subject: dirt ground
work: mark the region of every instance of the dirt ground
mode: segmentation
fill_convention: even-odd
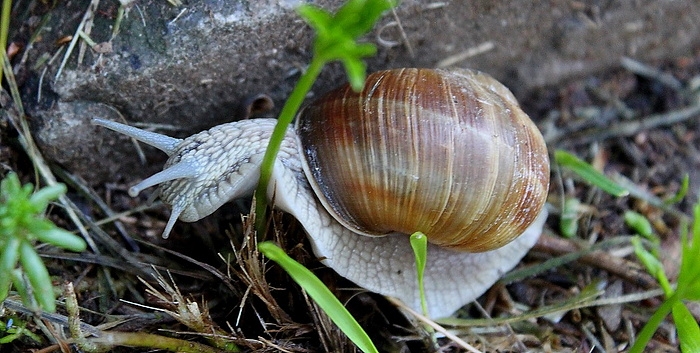
[[[549,200],[552,209],[544,235],[517,269],[529,269],[496,285],[476,302],[460,310],[456,316],[464,320],[441,323],[478,350],[489,352],[523,351],[546,352],[623,352],[663,299],[655,280],[642,269],[629,243],[633,232],[625,223],[622,215],[630,209],[647,216],[660,240],[660,252],[664,270],[674,281],[679,265],[682,220],[690,218],[700,186],[700,48],[668,60],[641,62],[634,60],[553,86],[532,89],[521,95],[521,105],[542,131],[552,155],[556,149],[571,152],[630,189],[631,196],[613,198],[553,163]],[[148,195],[134,199],[127,195],[128,185],[121,179],[91,187],[70,171],[49,163],[59,180],[69,185],[68,196],[93,235],[100,251],[76,254],[49,247],[39,248],[56,285],[73,282],[86,332],[151,333],[215,346],[213,335],[252,351],[323,352],[352,352],[356,349],[281,269],[261,259],[253,239],[250,219],[239,215],[248,214],[249,200],[238,201],[195,224],[178,223],[173,237],[166,241],[159,237],[170,212],[160,203],[144,208]],[[432,333],[416,320],[408,318],[383,297],[357,288],[315,260],[302,230],[292,217],[275,212],[267,236],[280,242],[290,255],[314,271],[335,293],[369,333],[382,352],[466,351],[454,341]],[[17,302],[0,307],[3,322],[11,318],[34,333],[0,346],[0,352],[23,352],[78,351],[66,332],[67,313],[60,305],[58,314],[37,319]],[[12,105],[4,81],[0,101],[4,111],[0,124],[0,165],[3,174],[16,170],[23,182],[37,182],[35,169],[10,120],[19,118],[17,107]],[[647,348],[651,352],[679,352],[673,321],[669,318],[660,328]],[[571,238],[562,237],[560,227],[561,211],[566,200],[579,200],[573,214],[578,227]],[[76,227],[61,206],[55,206],[49,216],[57,225],[73,231]],[[200,320],[198,329],[173,318],[191,313],[196,303]],[[690,186],[684,199],[671,204],[662,202],[677,194],[687,174]],[[153,351],[148,347],[128,348],[123,346],[112,349],[117,352]],[[17,53],[12,62],[17,73],[26,71]],[[688,303],[696,320],[700,319],[700,304]],[[154,269],[166,277],[159,283],[153,278]],[[178,290],[166,288],[174,282]],[[0,328],[0,339],[8,334]]]

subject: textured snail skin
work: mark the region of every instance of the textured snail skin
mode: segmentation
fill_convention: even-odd
[[[164,202],[173,206],[173,211],[163,235],[167,236],[176,220],[195,221],[210,214],[230,200],[252,194],[259,178],[261,162],[276,120],[270,119],[253,119],[224,124],[181,140],[144,131],[117,123],[94,118],[94,123],[128,135],[162,150],[170,156],[163,171],[130,188],[131,196],[152,185],[160,184],[160,195]],[[416,310],[420,310],[419,292],[417,286],[413,253],[406,235],[394,233],[381,237],[364,237],[340,224],[323,206],[315,195],[303,170],[303,164],[296,131],[290,128],[287,132],[273,169],[272,178],[268,188],[268,198],[274,198],[276,207],[295,216],[307,232],[315,254],[328,266],[342,276],[371,291],[397,298]],[[498,249],[477,253],[459,252],[429,243],[424,282],[429,316],[435,318],[448,316],[462,306],[478,297],[507,271],[514,267],[534,244],[541,233],[547,211],[542,207],[531,224],[513,241]]]

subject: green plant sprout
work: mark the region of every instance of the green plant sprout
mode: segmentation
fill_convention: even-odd
[[[300,285],[331,319],[348,337],[356,346],[364,352],[378,352],[376,348],[369,337],[359,324],[347,310],[343,305],[323,283],[321,280],[305,267],[290,257],[280,248],[271,242],[263,242],[258,245],[258,249],[268,258],[281,266],[292,278],[296,283]]]
[[[588,163],[580,159],[574,155],[562,150],[557,150],[555,153],[555,161],[561,166],[570,170],[587,182],[616,197],[621,197],[629,195],[629,191],[612,180],[594,168]],[[567,238],[573,238],[576,234],[578,230],[579,212],[581,205],[580,201],[575,198],[567,197],[562,205],[562,212],[559,226],[560,234]]]
[[[349,0],[334,14],[312,5],[302,5],[297,10],[299,14],[314,30],[316,34],[313,46],[313,56],[309,65],[299,80],[283,106],[262,162],[260,179],[255,195],[256,202],[257,228],[259,234],[263,233],[266,220],[265,214],[267,207],[266,193],[275,159],[286,131],[325,64],[334,61],[341,61],[345,68],[350,83],[354,90],[361,90],[366,76],[366,66],[362,59],[366,57],[373,56],[376,52],[376,47],[369,43],[358,43],[357,39],[371,30],[383,13],[395,6],[397,0]]]
[[[623,216],[626,224],[631,228],[638,234],[649,240],[658,244],[659,240],[655,235],[651,224],[647,218],[643,215],[637,212],[628,210]]]
[[[567,238],[573,238],[577,234],[580,215],[579,209],[581,208],[581,202],[577,198],[571,197],[567,197],[563,203],[562,212],[561,212],[559,229],[561,234],[562,235]]]
[[[666,300],[654,313],[637,336],[635,341],[629,352],[634,353],[641,353],[667,315],[671,313],[676,326],[682,352],[700,352],[700,328],[683,301],[695,301],[700,300],[700,267],[695,263],[700,257],[700,232],[700,201],[694,206],[693,225],[690,230],[692,239],[688,237],[688,224],[682,226],[681,242],[682,246],[681,263],[677,282],[674,289],[663,270],[663,266],[657,256],[645,248],[638,237],[633,242],[636,254],[647,270],[651,274],[657,279],[666,296]]]
[[[0,273],[9,275],[0,275],[0,302],[8,296],[11,282],[28,307],[36,307],[32,304],[32,297],[36,300],[40,308],[49,312],[55,312],[55,298],[52,283],[47,269],[33,245],[37,241],[50,244],[62,248],[79,252],[85,250],[86,244],[83,239],[67,231],[56,226],[43,216],[50,202],[66,192],[66,185],[60,184],[43,188],[33,193],[33,186],[29,184],[21,185],[18,176],[14,173],[9,173],[0,184]],[[28,283],[25,282],[23,274],[28,278]],[[22,269],[17,268],[18,263]]]
[[[427,303],[424,285],[424,273],[426,265],[427,255],[427,237],[421,232],[415,232],[410,237],[410,243],[414,252],[417,275],[417,279],[421,303],[421,308],[424,316],[428,316]]]
[[[683,200],[689,189],[689,179],[690,179],[688,174],[685,174],[683,179],[682,179],[680,187],[677,193],[669,198],[664,200],[664,204],[669,205],[675,204]]]

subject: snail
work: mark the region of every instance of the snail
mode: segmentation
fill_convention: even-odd
[[[275,163],[268,193],[276,207],[295,216],[307,232],[314,252],[324,264],[367,290],[398,298],[412,308],[420,308],[413,253],[406,234],[422,230],[430,242],[424,282],[430,317],[445,317],[479,296],[506,272],[515,266],[540,236],[546,216],[545,203],[549,182],[549,161],[544,139],[535,125],[519,107],[510,90],[486,74],[470,70],[397,69],[370,74],[361,93],[353,92],[347,85],[328,93],[301,110],[293,127],[288,128]],[[251,119],[223,124],[181,140],[106,120],[94,119],[94,123],[130,136],[166,152],[170,156],[163,170],[128,189],[131,196],[160,183],[160,196],[173,210],[162,236],[167,237],[177,219],[192,222],[205,217],[230,200],[251,194],[259,180],[260,165],[276,119]]]

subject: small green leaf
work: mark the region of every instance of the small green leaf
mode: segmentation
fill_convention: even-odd
[[[344,60],[344,62],[349,82],[350,85],[354,91],[359,91],[363,88],[365,79],[366,68],[366,64],[362,61],[354,60]]]
[[[630,348],[629,353],[640,353],[644,352],[644,348],[651,339],[654,333],[672,310],[674,304],[679,300],[674,295],[663,302],[649,319],[642,329],[636,336],[633,346]]]
[[[700,241],[696,240],[700,238],[700,229],[698,226],[700,223],[700,204],[694,205],[694,221],[692,229],[692,238],[690,240],[686,230],[681,233],[682,254],[681,259],[681,264],[678,278],[677,291],[681,293],[682,299],[695,300],[700,300],[700,268],[697,264],[698,259],[700,259]],[[682,227],[682,229],[687,229],[687,227]]]
[[[678,191],[675,195],[665,200],[664,199],[664,204],[669,205],[675,204],[681,201],[686,195],[689,189],[689,175],[685,174],[681,182],[681,186]]]
[[[693,316],[687,308],[682,302],[675,302],[672,309],[672,314],[677,330],[682,352],[700,352],[700,328],[697,321],[695,320]]]
[[[332,19],[332,14],[324,9],[311,5],[305,4],[298,7],[297,10],[298,14],[315,30],[317,36],[327,36],[328,28],[330,27]]]
[[[14,290],[19,294],[25,306],[32,309],[36,308],[36,303],[33,298],[29,293],[29,289],[27,288],[25,279],[21,270],[17,268],[10,273],[12,280]]]
[[[53,228],[38,232],[35,233],[36,238],[40,241],[73,251],[78,252],[83,252],[86,248],[86,242],[81,238],[72,233],[60,228],[54,227]]]
[[[0,256],[0,278],[0,302],[7,298],[11,282],[10,276],[6,275],[13,271],[19,260],[19,253],[20,239],[12,237],[14,238],[7,239],[4,244],[4,248],[1,249],[2,253]]]
[[[383,13],[395,5],[395,1],[383,0],[349,0],[334,14],[312,5],[303,5],[298,8],[298,13],[316,32],[316,37],[314,43],[314,55],[325,63],[338,60],[344,64],[350,84],[356,91],[362,88],[365,77],[365,65],[361,59],[376,54],[376,47],[372,44],[355,42],[359,37],[369,32]]]
[[[646,268],[649,273],[657,279],[667,297],[671,296],[674,293],[666,275],[663,270],[663,266],[656,256],[655,256],[650,252],[645,249],[639,237],[633,237],[631,241],[634,247],[635,254]]]
[[[300,285],[331,319],[348,337],[359,348],[365,352],[378,352],[369,337],[359,324],[326,286],[312,272],[290,257],[280,248],[271,242],[263,242],[258,245],[258,248],[266,257],[280,265],[292,278],[296,283]]]
[[[425,294],[424,283],[424,274],[427,261],[427,237],[421,232],[415,232],[410,237],[410,243],[414,252],[416,269],[417,271],[417,279],[419,290],[423,315],[428,316],[427,302]]]
[[[560,220],[560,232],[563,236],[567,238],[571,238],[575,237],[578,229],[579,211],[580,205],[580,201],[575,198],[567,198],[564,203]]]
[[[21,189],[21,185],[18,177],[16,173],[9,173],[3,180],[0,186],[0,193],[4,196],[2,200],[4,202],[6,202],[6,198],[10,195],[14,195],[18,193]]]
[[[624,217],[625,223],[638,234],[658,244],[659,239],[654,235],[652,226],[646,217],[639,213],[629,210],[625,212]]]
[[[33,194],[30,199],[30,203],[32,203],[37,210],[37,212],[43,212],[46,208],[51,200],[57,199],[59,196],[63,195],[66,191],[66,186],[63,184],[57,184],[52,186],[42,188]]]
[[[630,192],[592,167],[591,165],[571,154],[562,150],[557,150],[555,153],[555,159],[557,163],[577,174],[586,181],[598,187],[602,190],[614,196],[618,197],[627,196]]]
[[[381,16],[383,12],[390,9],[396,5],[395,1],[381,0],[350,0],[337,11],[335,18],[339,21],[338,27],[346,30],[348,35],[354,37],[358,37],[370,31],[374,25]]]
[[[46,311],[51,312],[55,312],[55,300],[52,283],[48,272],[43,262],[32,246],[28,242],[23,242],[20,246],[20,260],[22,267],[28,278],[34,292],[34,296],[41,307]]]

